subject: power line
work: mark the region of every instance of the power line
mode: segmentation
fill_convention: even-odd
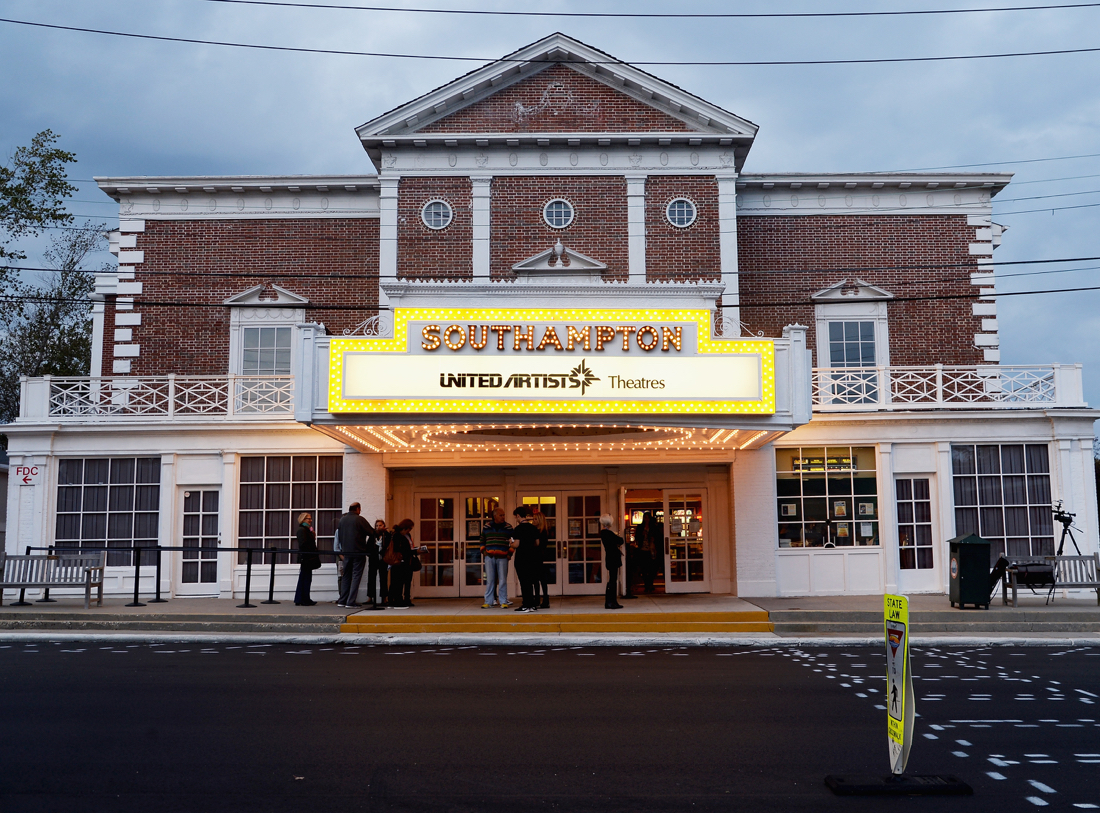
[[[460,62],[497,63],[526,63],[530,60],[509,57],[491,58],[445,55],[375,52],[270,45],[132,33],[0,18],[0,22],[42,28],[137,39],[251,49],[269,51],[414,60],[430,60]],[[588,60],[587,64],[670,66],[743,67],[752,66],[811,66],[857,64],[885,64],[997,59],[1021,57],[1078,54],[1100,52],[1100,47],[1072,49],[922,57],[897,57],[846,59],[738,61],[706,61],[674,60],[658,61]]]
[[[1067,4],[979,8],[837,12],[736,13],[675,13],[522,11],[399,7],[387,6],[357,6],[322,3],[294,3],[275,0],[204,0],[216,3],[290,8],[428,14],[521,17],[584,18],[641,19],[645,18],[666,19],[757,19],[879,17],[925,15],[944,15],[1096,8],[1100,3]]]
[[[967,164],[890,170],[888,172],[913,172],[955,169],[1035,163],[1100,157],[1100,153],[1090,154],[1019,160]]]

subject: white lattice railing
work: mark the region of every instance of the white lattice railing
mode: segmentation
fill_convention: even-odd
[[[1082,396],[1081,365],[1055,365],[1006,366],[994,365],[972,366],[935,365],[915,367],[815,368],[812,373],[814,411],[855,411],[974,408],[1040,408],[1085,406]]]
[[[154,377],[48,377],[25,380],[22,415],[24,419],[45,418],[49,420],[102,420],[150,418],[283,419],[293,416],[294,377],[290,376],[184,376],[169,375]]]

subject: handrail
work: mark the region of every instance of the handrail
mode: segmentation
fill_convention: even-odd
[[[294,376],[229,375],[217,376],[184,376],[169,374],[162,376],[85,377],[46,377],[28,380],[26,395],[45,399],[45,404],[25,404],[22,418],[40,417],[54,421],[76,420],[81,421],[141,419],[281,419],[293,417]]]
[[[1085,407],[1081,386],[1081,365],[951,365],[937,364],[924,366],[880,366],[833,368],[813,368],[812,373],[812,396],[814,412],[991,408],[1000,409],[1038,409],[1054,407]]]

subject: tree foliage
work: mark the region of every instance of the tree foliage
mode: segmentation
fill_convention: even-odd
[[[75,160],[75,155],[57,147],[58,136],[47,128],[33,137],[29,146],[19,146],[0,168],[0,423],[10,422],[19,414],[20,376],[63,375],[88,375],[90,366],[91,330],[89,299],[95,281],[84,264],[89,255],[105,246],[104,225],[87,222],[82,226],[72,227],[73,218],[65,209],[65,199],[77,189],[67,179],[66,164]],[[12,268],[9,263],[27,258],[25,252],[11,245],[20,238],[37,235],[47,228],[60,226],[43,255],[44,263],[54,270],[45,274]]]
[[[0,165],[0,260],[20,260],[26,257],[24,252],[8,248],[13,241],[24,236],[38,233],[49,226],[66,225],[72,222],[72,215],[65,210],[65,199],[77,189],[67,181],[65,164],[75,161],[75,154],[56,148],[58,136],[47,128],[33,137],[30,146],[19,146],[6,163]]]

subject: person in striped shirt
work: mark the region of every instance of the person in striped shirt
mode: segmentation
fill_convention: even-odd
[[[480,539],[480,549],[483,558],[486,582],[483,608],[488,609],[497,606],[504,608],[511,606],[507,594],[508,563],[513,551],[512,544],[512,526],[505,521],[506,516],[503,508],[498,506],[493,512],[492,521],[484,525]]]

